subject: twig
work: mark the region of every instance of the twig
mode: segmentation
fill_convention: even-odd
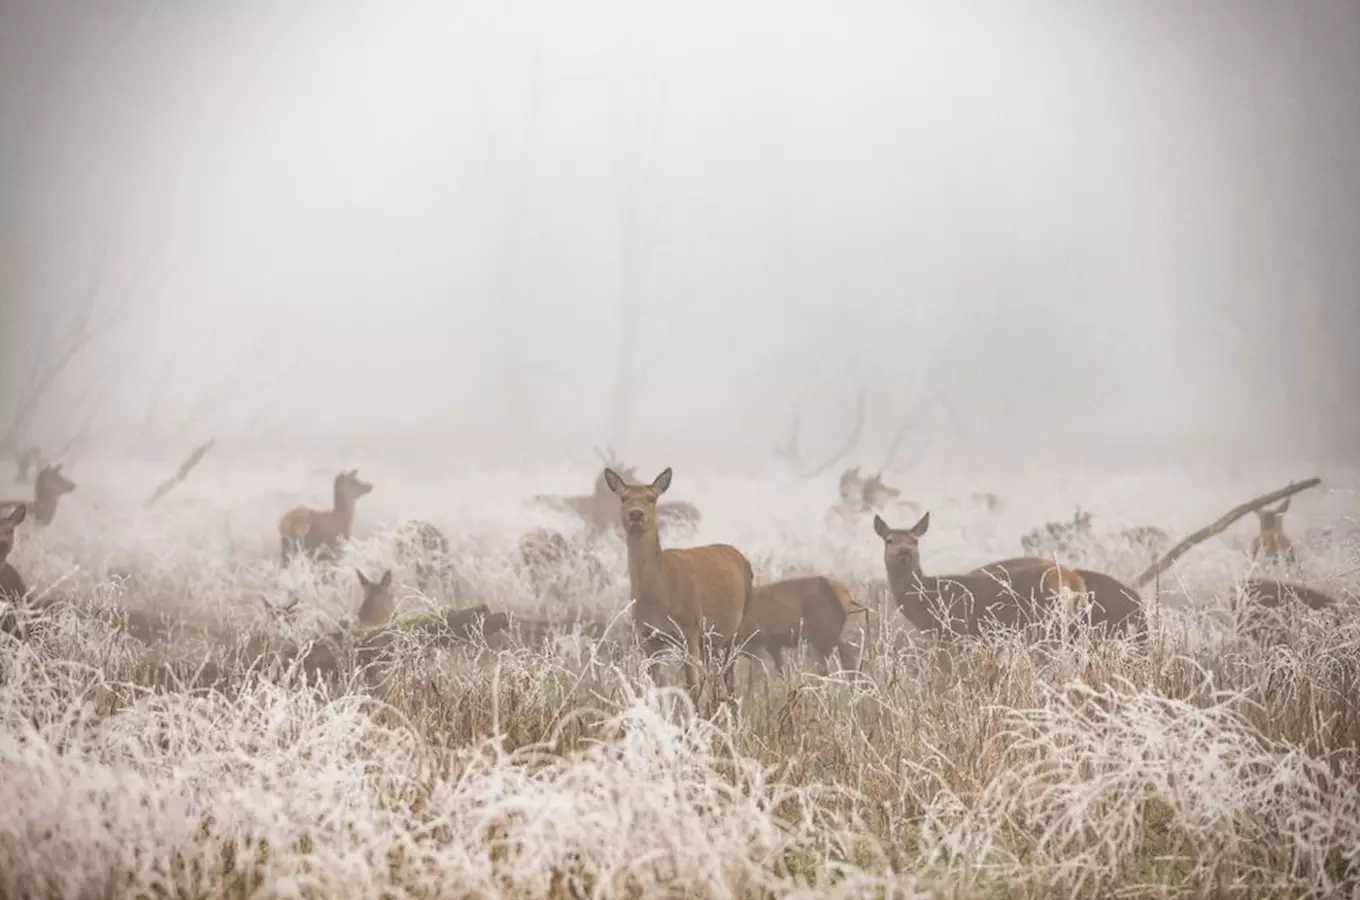
[[[146,507],[151,507],[165,496],[178,485],[184,481],[215,443],[215,439],[206,442],[195,449],[180,466],[176,474],[159,485],[145,503]]]

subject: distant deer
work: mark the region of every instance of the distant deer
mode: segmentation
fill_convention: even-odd
[[[28,484],[34,468],[42,466],[42,455],[40,449],[34,445],[18,454],[17,461],[16,481],[21,484]]]
[[[868,610],[855,602],[847,587],[837,580],[822,576],[803,576],[754,587],[739,633],[739,639],[750,650],[765,650],[770,656],[779,675],[785,674],[783,650],[797,648],[802,637],[806,638],[817,656],[819,672],[828,673],[828,658],[834,650],[839,657],[842,667],[848,671],[858,671],[858,660],[853,646],[841,639],[844,627],[850,615]]]
[[[945,577],[927,576],[922,572],[919,542],[928,530],[930,516],[928,512],[910,529],[893,529],[879,516],[874,516],[874,528],[884,543],[884,559],[890,591],[900,610],[917,631],[977,636],[981,633],[984,621],[993,620],[1006,627],[1022,627],[1040,619],[1047,608],[1057,601],[1064,589],[1076,593],[1086,591],[1082,578],[1070,570],[1050,563],[999,573],[975,572]]]
[[[303,506],[296,507],[284,514],[279,523],[281,558],[285,566],[300,552],[318,559],[334,559],[341,543],[351,537],[357,501],[372,490],[373,484],[359,479],[356,468],[337,475],[334,480],[332,509],[320,510]]]
[[[356,569],[356,573],[364,593],[364,597],[358,612],[357,622],[360,627],[369,628],[380,626],[390,621],[395,611],[396,604],[392,589],[392,572],[387,569],[377,581],[370,581],[361,570]]]
[[[1301,605],[1315,611],[1335,608],[1337,602],[1326,593],[1303,585],[1268,579],[1251,578],[1244,583],[1241,593],[1242,602],[1235,604],[1235,611],[1241,612],[1243,633],[1263,644],[1283,643],[1287,635],[1285,624],[1279,617],[1279,612]]]
[[[1092,626],[1110,635],[1125,634],[1141,642],[1147,639],[1146,615],[1140,595],[1133,589],[1108,574],[1088,569],[1070,569],[1084,584],[1082,592],[1091,599],[1090,621]],[[995,562],[973,570],[970,574],[984,573],[1008,577],[1024,569],[1042,569],[1053,566],[1053,560],[1035,557],[1019,557]]]
[[[1039,556],[1058,553],[1067,554],[1076,548],[1078,538],[1084,538],[1091,534],[1091,513],[1084,511],[1077,507],[1071,522],[1050,522],[1023,535],[1020,542],[1024,552],[1032,556]]]
[[[1251,547],[1252,559],[1258,559],[1263,555],[1269,560],[1294,565],[1297,559],[1293,543],[1284,530],[1283,516],[1289,509],[1291,498],[1286,498],[1274,509],[1259,509],[1255,511],[1259,522],[1259,533],[1253,540]]]
[[[603,585],[607,579],[607,573],[599,558],[585,542],[573,542],[559,532],[544,527],[526,532],[519,541],[520,557],[536,594],[560,602],[569,600],[567,590],[575,575],[582,575],[588,585]]]
[[[427,593],[431,585],[440,580],[447,574],[451,561],[449,542],[443,532],[436,526],[429,522],[421,520],[411,520],[404,523],[398,531],[398,540],[404,557],[413,558],[417,584],[422,593]]]
[[[729,544],[713,544],[696,547],[662,549],[659,534],[658,500],[671,485],[672,471],[668,466],[650,485],[630,484],[608,467],[604,474],[609,488],[620,500],[621,520],[625,533],[634,621],[647,656],[649,676],[659,683],[659,665],[655,655],[667,646],[667,637],[683,639],[688,652],[685,664],[686,683],[697,699],[699,681],[693,658],[702,657],[707,663],[712,657],[712,642],[703,632],[712,629],[727,645],[724,681],[729,698],[735,696],[734,667],[730,665],[737,635],[753,591],[753,572],[748,558]]]
[[[38,471],[35,481],[35,497],[32,510],[35,521],[42,526],[50,525],[55,515],[58,502],[63,495],[74,492],[77,486],[61,473],[62,464],[44,466]]]

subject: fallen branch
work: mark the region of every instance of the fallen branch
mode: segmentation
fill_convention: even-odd
[[[1164,572],[1177,560],[1195,546],[1225,530],[1236,521],[1254,511],[1321,484],[1320,477],[1313,477],[1258,497],[1234,508],[1213,523],[1193,533],[1174,546],[1160,559],[1137,577],[1134,581],[1134,588],[1141,588]]]
[[[145,503],[146,507],[151,507],[177,486],[184,481],[215,443],[215,438],[197,447],[185,460],[174,475],[159,485]]]

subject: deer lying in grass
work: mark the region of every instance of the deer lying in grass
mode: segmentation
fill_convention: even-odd
[[[298,554],[303,553],[319,560],[324,559],[333,560],[338,553],[341,542],[351,537],[357,500],[371,491],[373,485],[358,478],[356,468],[337,475],[334,480],[332,509],[320,510],[303,506],[296,507],[284,514],[279,523],[281,559],[285,566]]]
[[[1125,634],[1141,642],[1147,639],[1146,615],[1140,595],[1132,588],[1107,574],[1093,570],[1076,568],[1069,570],[1079,577],[1084,585],[1084,592],[1091,600],[1090,621],[1092,626],[1110,635]],[[1053,566],[1054,561],[1036,557],[1019,557],[995,562],[973,570],[970,574],[988,573],[999,576],[1008,576],[1025,569],[1040,569]]]
[[[8,562],[8,558],[16,543],[17,528],[26,519],[27,509],[25,504],[19,503],[0,518],[0,602],[19,603],[27,594],[27,587],[17,570]]]
[[[395,611],[396,603],[392,590],[392,572],[387,569],[377,581],[370,581],[361,570],[356,569],[356,574],[364,593],[356,621],[361,628],[370,628],[383,625],[390,621]]]
[[[1287,639],[1288,631],[1285,615],[1290,608],[1300,605],[1314,611],[1333,609],[1337,606],[1334,598],[1324,592],[1299,584],[1268,579],[1250,578],[1243,584],[1240,595],[1241,600],[1234,604],[1234,611],[1240,613],[1242,632],[1252,638],[1267,645],[1282,643]]]
[[[806,638],[817,656],[819,672],[828,674],[828,657],[836,651],[844,670],[858,671],[858,659],[853,646],[842,639],[844,627],[850,615],[868,610],[853,600],[849,588],[837,580],[822,576],[803,576],[754,587],[739,632],[739,640],[751,651],[765,650],[770,656],[779,675],[785,675],[783,650],[797,648],[802,637]]]
[[[1286,498],[1274,509],[1255,509],[1259,524],[1259,534],[1252,540],[1251,555],[1254,561],[1262,556],[1273,562],[1281,562],[1291,566],[1296,563],[1297,559],[1293,543],[1284,530],[1283,516],[1289,509],[1291,498]]]
[[[658,499],[671,485],[672,471],[668,466],[650,485],[629,484],[610,468],[604,474],[610,489],[620,500],[621,521],[625,532],[634,622],[648,659],[648,673],[659,684],[659,664],[655,656],[668,644],[667,638],[682,640],[688,652],[685,664],[686,683],[697,700],[699,681],[693,658],[702,657],[706,663],[712,659],[712,639],[706,633],[711,629],[727,646],[723,680],[729,697],[735,697],[733,654],[736,638],[753,590],[753,572],[748,558],[729,544],[713,544],[695,547],[662,549],[659,534]]]
[[[1065,590],[1077,593],[1085,591],[1085,584],[1075,572],[1051,563],[999,573],[974,572],[944,577],[924,575],[921,566],[919,542],[928,530],[930,516],[928,512],[910,529],[892,529],[879,515],[874,517],[874,528],[884,543],[884,561],[892,596],[907,620],[919,631],[975,636],[981,634],[983,623],[990,620],[1007,627],[1023,627],[1040,619]]]

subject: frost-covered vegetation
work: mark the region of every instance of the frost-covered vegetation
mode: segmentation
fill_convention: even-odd
[[[575,527],[522,502],[534,492],[589,490],[590,469],[430,478],[375,464],[362,467],[376,489],[359,503],[356,539],[337,569],[278,565],[277,517],[296,502],[325,506],[333,471],[308,465],[214,460],[152,511],[137,502],[164,472],[132,465],[71,471],[79,487],[45,531],[25,525],[12,559],[41,599],[64,599],[30,621],[24,639],[0,634],[0,897],[267,897],[1340,896],[1360,891],[1360,619],[1348,606],[1360,580],[1360,531],[1352,526],[1354,473],[1323,472],[1325,488],[1296,498],[1287,525],[1301,549],[1300,580],[1331,593],[1342,609],[1293,616],[1285,643],[1264,647],[1239,635],[1233,619],[1234,585],[1250,572],[1251,519],[1190,553],[1154,588],[1144,589],[1154,630],[1149,646],[1085,639],[1039,649],[1004,634],[945,646],[911,638],[881,593],[881,544],[867,521],[829,532],[822,515],[835,497],[834,476],[805,483],[779,473],[677,472],[672,494],[703,509],[697,541],[728,540],[748,553],[760,582],[809,570],[842,578],[873,610],[864,636],[866,681],[816,676],[806,664],[784,682],[740,666],[740,703],[700,717],[679,688],[653,689],[626,637],[626,569],[618,540],[603,543],[604,583],[582,577],[567,602],[535,596],[517,557],[518,536],[533,526]],[[1018,535],[1081,504],[1112,528],[1151,523],[1180,536],[1248,497],[1312,472],[1268,473],[1238,482],[1198,471],[1085,479],[1032,472],[1011,484],[971,485],[957,472],[902,486],[934,519],[922,550],[927,571],[948,572],[1019,554]],[[414,628],[321,685],[241,651],[264,640],[304,642],[353,616],[361,597],[354,571],[394,570],[400,615],[474,601],[540,621],[623,616],[604,642],[571,634],[437,640]],[[433,521],[450,537],[458,580],[420,594],[395,528],[410,517]],[[137,638],[103,609],[162,611],[180,624],[168,634]],[[1127,579],[1146,562],[1134,552],[1099,551],[1098,567]],[[994,510],[967,499],[976,486],[997,492],[1005,504]],[[884,516],[903,526],[916,514],[904,509]]]

